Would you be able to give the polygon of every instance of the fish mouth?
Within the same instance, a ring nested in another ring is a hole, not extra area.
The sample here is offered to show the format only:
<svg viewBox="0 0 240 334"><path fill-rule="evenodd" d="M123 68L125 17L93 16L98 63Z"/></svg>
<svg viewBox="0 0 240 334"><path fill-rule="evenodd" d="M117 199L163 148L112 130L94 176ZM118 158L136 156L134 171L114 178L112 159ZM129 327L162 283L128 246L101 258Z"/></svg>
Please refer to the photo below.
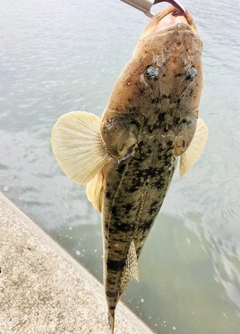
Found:
<svg viewBox="0 0 240 334"><path fill-rule="evenodd" d="M165 32L170 30L174 30L177 25L183 27L181 28L186 27L188 30L190 26L191 28L194 33L197 33L197 29L192 17L188 10L182 15L177 16L173 14L177 13L176 12L176 8L172 6L169 6L159 12L155 15L153 17L143 32L140 37L140 39L143 39L151 35L161 32Z"/></svg>

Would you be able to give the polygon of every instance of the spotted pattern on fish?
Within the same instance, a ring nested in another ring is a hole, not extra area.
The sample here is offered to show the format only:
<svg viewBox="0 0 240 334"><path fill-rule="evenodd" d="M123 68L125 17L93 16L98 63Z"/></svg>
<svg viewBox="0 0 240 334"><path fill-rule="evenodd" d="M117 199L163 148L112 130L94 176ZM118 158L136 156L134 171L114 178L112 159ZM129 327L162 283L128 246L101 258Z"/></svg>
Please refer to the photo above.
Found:
<svg viewBox="0 0 240 334"><path fill-rule="evenodd" d="M201 55L202 51L202 43L197 34L196 27L188 11L181 17L171 16L175 8L170 6L156 14L149 23L141 36L132 58L123 70L115 85L106 108L101 119L94 115L86 112L70 112L60 117L53 129L51 141L55 156L65 173L77 184L87 184L87 194L94 207L101 213L102 221L104 256L104 283L109 312L109 323L114 334L114 314L117 303L131 278L139 280L138 259L150 230L161 207L174 173L178 157L180 157L180 177L187 172L199 158L207 139L207 128L203 121L198 118L203 79Z"/></svg>
<svg viewBox="0 0 240 334"><path fill-rule="evenodd" d="M109 310L109 314L114 318L114 313L117 302L124 291L130 278L126 269L126 260L131 241L135 244L137 257L139 257L143 246L156 217L161 207L171 181L176 165L176 157L186 150L191 141L195 131L200 97L198 92L202 85L202 65L199 59L201 52L201 42L188 26L180 24L176 27L168 29L167 33L149 38L142 46L140 60L137 56L131 60L122 73L116 85L102 119L101 133L109 151L114 158L103 168L104 184L103 210L102 214L105 254L105 287ZM122 85L122 90L117 89L118 85ZM158 49L158 53L148 52ZM191 53L190 49L189 40L191 40ZM128 89L124 90L126 85Z"/></svg>
<svg viewBox="0 0 240 334"><path fill-rule="evenodd" d="M103 217L105 236L105 244L107 248L104 255L107 257L106 276L106 282L108 302L112 311L116 303L126 287L128 279L123 286L121 280L124 274L123 270L125 266L128 249L132 240L135 241L137 257L139 257L141 250L156 217L161 207L176 166L176 159L173 155L173 139L165 140L167 136L162 137L161 132L161 127L165 129L166 125L163 121L161 125L154 130L148 126L148 131L145 129L140 142L136 146L132 155L129 159L118 164L117 162L107 165L104 169L106 194L104 200L104 213ZM160 133L158 135L154 134L155 145L152 145L152 132ZM108 174L116 181L112 184L108 180Z"/></svg>

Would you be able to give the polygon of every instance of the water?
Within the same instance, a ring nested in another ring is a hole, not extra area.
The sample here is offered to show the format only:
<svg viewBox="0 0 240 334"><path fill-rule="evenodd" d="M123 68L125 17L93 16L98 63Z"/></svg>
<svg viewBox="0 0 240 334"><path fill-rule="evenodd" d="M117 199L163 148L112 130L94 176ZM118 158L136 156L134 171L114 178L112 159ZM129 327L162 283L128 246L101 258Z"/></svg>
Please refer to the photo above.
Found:
<svg viewBox="0 0 240 334"><path fill-rule="evenodd" d="M42 0L29 1L1 0L0 24L0 189L75 257L81 263L100 280L102 279L102 251L100 217L87 200L84 187L73 184L62 172L53 156L50 144L51 129L60 115L73 110L86 110L100 116L106 104L114 83L131 54L140 33L148 22L148 18L120 1L115 1ZM182 2L193 14L204 45L205 84L201 104L201 117L209 127L209 139L203 154L197 164L180 180L176 173L161 211L147 241L140 259L140 283L131 282L122 300L159 334L236 334L240 329L240 163L239 154L240 136L239 132L240 118L240 80L239 3L229 4L204 0L186 0Z"/></svg>

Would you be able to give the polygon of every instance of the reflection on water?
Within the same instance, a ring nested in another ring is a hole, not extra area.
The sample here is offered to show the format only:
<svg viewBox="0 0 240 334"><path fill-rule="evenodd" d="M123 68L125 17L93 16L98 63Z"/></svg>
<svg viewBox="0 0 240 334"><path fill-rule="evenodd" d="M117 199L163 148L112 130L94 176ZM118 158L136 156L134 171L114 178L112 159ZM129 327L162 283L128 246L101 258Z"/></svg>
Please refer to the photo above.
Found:
<svg viewBox="0 0 240 334"><path fill-rule="evenodd" d="M120 1L96 1L80 2L76 0L62 1L37 1L24 0L20 2L10 0L2 3L0 17L0 29L3 33L0 40L0 188L6 194L100 280L102 280L102 253L100 217L87 200L84 187L75 185L63 174L53 156L50 145L51 129L60 115L71 110L86 110L100 116L118 75L130 56L140 34L149 19ZM184 5L189 8L195 19L204 44L205 85L201 105L201 116L209 127L209 138L205 151L196 165L180 180L176 174L162 209L146 243L140 259L140 283L131 282L123 299L132 309L158 333L165 334L175 333L184 334L236 334L240 329L240 193L239 126L240 84L239 39L236 27L240 5L235 2L234 6L216 1L185 0Z"/></svg>

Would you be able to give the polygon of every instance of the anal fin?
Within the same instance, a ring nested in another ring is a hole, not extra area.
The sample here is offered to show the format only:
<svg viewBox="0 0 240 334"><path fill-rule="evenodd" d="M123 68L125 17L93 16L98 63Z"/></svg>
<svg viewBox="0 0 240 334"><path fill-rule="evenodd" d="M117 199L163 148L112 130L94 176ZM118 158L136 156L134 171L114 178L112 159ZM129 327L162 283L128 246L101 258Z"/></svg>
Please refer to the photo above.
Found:
<svg viewBox="0 0 240 334"><path fill-rule="evenodd" d="M127 257L126 264L126 268L132 278L139 282L139 275L138 262L135 245L134 241L132 240L130 245Z"/></svg>

